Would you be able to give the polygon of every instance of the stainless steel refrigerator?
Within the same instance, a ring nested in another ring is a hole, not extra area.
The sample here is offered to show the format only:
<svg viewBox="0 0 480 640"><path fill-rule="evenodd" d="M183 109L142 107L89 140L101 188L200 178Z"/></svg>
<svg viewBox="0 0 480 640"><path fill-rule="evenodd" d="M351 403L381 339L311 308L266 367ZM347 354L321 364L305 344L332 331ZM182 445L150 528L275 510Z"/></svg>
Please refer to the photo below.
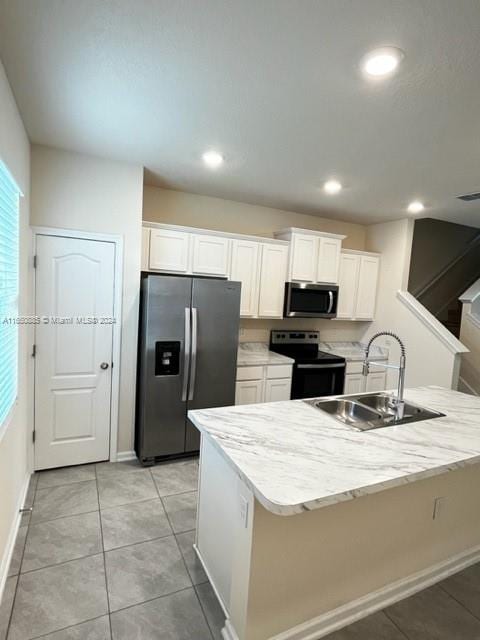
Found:
<svg viewBox="0 0 480 640"><path fill-rule="evenodd" d="M235 382L240 310L240 283L220 279L143 274L141 285L135 447L137 455L142 464L153 464L156 459L195 453L199 449L200 434L187 418L187 410L233 405L235 401Z"/></svg>

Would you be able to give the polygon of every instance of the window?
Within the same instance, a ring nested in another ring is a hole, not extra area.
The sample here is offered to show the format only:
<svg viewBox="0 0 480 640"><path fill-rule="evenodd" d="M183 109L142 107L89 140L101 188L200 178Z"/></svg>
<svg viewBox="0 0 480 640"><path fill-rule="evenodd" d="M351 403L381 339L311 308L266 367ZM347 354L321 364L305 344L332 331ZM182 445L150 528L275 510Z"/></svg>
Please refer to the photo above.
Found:
<svg viewBox="0 0 480 640"><path fill-rule="evenodd" d="M16 400L17 392L18 342L18 325L16 321L18 313L18 273L19 251L19 191L5 166L0 161L0 429Z"/></svg>

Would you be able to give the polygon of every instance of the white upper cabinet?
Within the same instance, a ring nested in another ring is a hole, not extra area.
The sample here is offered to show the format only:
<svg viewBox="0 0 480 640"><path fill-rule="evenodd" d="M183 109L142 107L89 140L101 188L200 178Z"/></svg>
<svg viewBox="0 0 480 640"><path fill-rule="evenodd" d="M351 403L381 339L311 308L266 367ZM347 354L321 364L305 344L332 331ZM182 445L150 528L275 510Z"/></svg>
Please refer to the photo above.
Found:
<svg viewBox="0 0 480 640"><path fill-rule="evenodd" d="M370 320L374 319L380 259L380 255L350 250L346 250L341 252L340 263L339 288L339 298L337 312L337 318L356 320Z"/></svg>
<svg viewBox="0 0 480 640"><path fill-rule="evenodd" d="M150 229L146 227L142 227L142 235L141 258L141 271L147 271L149 268L150 241Z"/></svg>
<svg viewBox="0 0 480 640"><path fill-rule="evenodd" d="M374 256L360 256L359 280L356 309L355 317L360 320L369 320L374 319L379 270L379 258Z"/></svg>
<svg viewBox="0 0 480 640"><path fill-rule="evenodd" d="M230 276L231 280L241 282L241 298L240 313L241 317L254 317L258 315L259 264L259 256L261 249L261 245L257 242L245 240L232 240L232 258Z"/></svg>
<svg viewBox="0 0 480 640"><path fill-rule="evenodd" d="M226 237L211 235L192 234L193 242L192 274L219 276L227 276L228 272L230 240Z"/></svg>
<svg viewBox="0 0 480 640"><path fill-rule="evenodd" d="M317 282L338 284L341 247L341 240L336 238L323 237L319 239Z"/></svg>
<svg viewBox="0 0 480 640"><path fill-rule="evenodd" d="M288 280L296 282L323 283L334 284L338 283L341 247L341 243L345 236L301 229L289 228L275 233L275 237L290 241L290 249L288 275Z"/></svg>
<svg viewBox="0 0 480 640"><path fill-rule="evenodd" d="M339 282L339 293L337 309L337 318L353 319L355 315L355 311L358 283L358 275L360 264L359 256L342 252L340 259Z"/></svg>
<svg viewBox="0 0 480 640"><path fill-rule="evenodd" d="M294 234L291 241L290 252L291 257L290 262L290 277L291 281L315 282L317 272L318 250L318 240L315 236Z"/></svg>
<svg viewBox="0 0 480 640"><path fill-rule="evenodd" d="M288 247L284 245L270 244L262 244L262 250L260 276L258 317L279 318L283 318L283 308L285 284L287 272L288 254Z"/></svg>
<svg viewBox="0 0 480 640"><path fill-rule="evenodd" d="M150 244L149 267L151 269L174 273L189 273L190 243L190 234L184 232L158 228L152 228L150 231Z"/></svg>

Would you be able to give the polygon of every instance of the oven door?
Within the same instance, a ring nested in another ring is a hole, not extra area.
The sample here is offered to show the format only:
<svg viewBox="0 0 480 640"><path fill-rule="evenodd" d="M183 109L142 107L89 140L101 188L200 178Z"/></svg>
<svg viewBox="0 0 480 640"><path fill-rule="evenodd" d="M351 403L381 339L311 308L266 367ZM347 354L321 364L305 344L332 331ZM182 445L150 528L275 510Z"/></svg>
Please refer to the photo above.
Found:
<svg viewBox="0 0 480 640"><path fill-rule="evenodd" d="M321 364L295 364L293 370L291 393L291 399L311 398L335 395L339 395L343 394L346 363Z"/></svg>
<svg viewBox="0 0 480 640"><path fill-rule="evenodd" d="M314 317L331 318L336 317L338 296L338 286L334 285L320 285L304 283L296 283L290 282L285 284L284 317Z"/></svg>

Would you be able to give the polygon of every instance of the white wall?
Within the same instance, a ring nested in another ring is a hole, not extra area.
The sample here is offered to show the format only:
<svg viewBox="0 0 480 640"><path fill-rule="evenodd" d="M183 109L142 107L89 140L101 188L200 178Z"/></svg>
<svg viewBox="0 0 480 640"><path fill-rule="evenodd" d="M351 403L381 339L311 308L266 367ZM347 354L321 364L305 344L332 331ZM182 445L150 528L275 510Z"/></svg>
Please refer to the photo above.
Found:
<svg viewBox="0 0 480 640"><path fill-rule="evenodd" d="M138 165L130 165L40 146L32 146L32 195L31 220L33 225L45 226L122 235L124 240L122 331L118 450L123 452L133 450L136 365L138 310L143 184L143 168Z"/></svg>
<svg viewBox="0 0 480 640"><path fill-rule="evenodd" d="M26 327L19 327L19 385L17 402L6 425L0 427L0 600L6 573L7 558L18 521L18 513L29 476L29 455L31 451L30 434L32 429L29 402L29 383L31 363L28 350L31 345L30 329ZM30 169L30 145L6 77L3 66L0 61L0 158L10 171L24 195L20 202L20 267L19 282L20 294L19 305L20 315L27 315L30 311L30 287L31 265L29 260L30 250L29 213Z"/></svg>
<svg viewBox="0 0 480 640"><path fill-rule="evenodd" d="M365 334L364 339L367 339L377 331L388 330L398 333L406 345L407 358L406 385L411 387L425 385L439 385L450 389L455 382L454 377L458 372L458 360L439 338L433 333L406 307L397 298L397 290L406 290L407 286L413 230L413 220L406 219L397 221L367 226L366 249L382 253L377 303L376 318ZM379 343L389 347L392 362L398 363L399 351L395 341L390 339L379 339ZM389 371L388 384L392 387L396 386L397 376L396 372Z"/></svg>

